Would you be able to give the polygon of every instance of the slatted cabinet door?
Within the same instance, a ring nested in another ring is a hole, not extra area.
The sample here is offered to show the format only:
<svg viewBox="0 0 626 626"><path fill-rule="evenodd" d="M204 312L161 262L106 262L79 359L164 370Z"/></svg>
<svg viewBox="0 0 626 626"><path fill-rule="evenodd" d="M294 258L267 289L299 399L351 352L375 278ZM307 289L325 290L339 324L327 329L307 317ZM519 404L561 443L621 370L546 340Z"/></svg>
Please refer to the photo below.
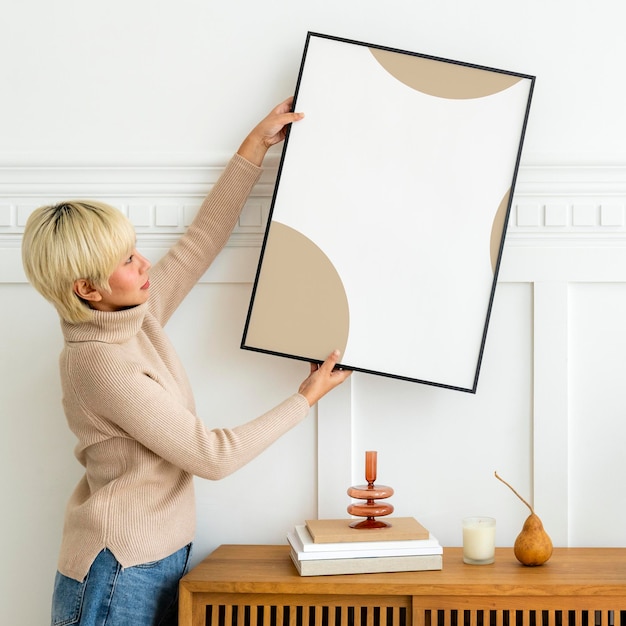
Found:
<svg viewBox="0 0 626 626"><path fill-rule="evenodd" d="M444 597L414 597L413 608L413 626L626 626L626 597L612 599L579 596L561 597L509 597L505 598L483 597L474 597L467 599Z"/></svg>
<svg viewBox="0 0 626 626"><path fill-rule="evenodd" d="M371 598L323 595L243 594L204 594L203 600L206 604L206 612L202 626L407 626L411 624L411 598L407 596L379 596Z"/></svg>

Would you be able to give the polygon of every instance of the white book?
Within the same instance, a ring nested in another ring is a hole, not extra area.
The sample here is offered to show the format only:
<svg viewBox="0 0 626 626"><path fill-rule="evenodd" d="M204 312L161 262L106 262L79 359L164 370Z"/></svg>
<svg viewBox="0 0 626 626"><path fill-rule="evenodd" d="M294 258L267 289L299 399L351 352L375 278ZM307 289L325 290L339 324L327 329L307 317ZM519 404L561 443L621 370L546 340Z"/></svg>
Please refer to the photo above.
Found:
<svg viewBox="0 0 626 626"><path fill-rule="evenodd" d="M289 532L287 535L288 542L299 561L318 560L341 559L368 558L379 557L413 556L422 555L439 555L443 554L443 547L439 544L431 546L420 546L405 548L378 548L368 545L364 548L357 548L351 547L350 549L315 551L305 551L303 543L296 532ZM360 543L356 544L352 542L351 546L358 546L363 545ZM390 542L382 542L386 544Z"/></svg>
<svg viewBox="0 0 626 626"><path fill-rule="evenodd" d="M439 570L443 569L443 560L442 555L422 555L408 556L343 559L328 559L300 561L294 551L290 549L290 556L296 568L301 576L354 574Z"/></svg>
<svg viewBox="0 0 626 626"><path fill-rule="evenodd" d="M366 550L379 549L390 550L394 549L441 548L441 546L437 539L430 533L428 539L404 540L367 541L359 542L317 543L314 542L306 526L307 525L295 525L295 532L302 546L301 552L321 552L344 551Z"/></svg>

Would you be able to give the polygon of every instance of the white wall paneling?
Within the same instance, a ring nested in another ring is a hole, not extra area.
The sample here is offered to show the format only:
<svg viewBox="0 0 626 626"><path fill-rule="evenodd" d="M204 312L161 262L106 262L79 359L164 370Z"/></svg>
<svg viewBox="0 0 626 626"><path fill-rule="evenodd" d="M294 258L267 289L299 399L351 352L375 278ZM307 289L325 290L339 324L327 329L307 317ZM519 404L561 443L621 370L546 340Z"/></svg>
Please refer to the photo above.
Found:
<svg viewBox="0 0 626 626"><path fill-rule="evenodd" d="M623 322L626 311L626 167L528 165L521 168L513 204L477 395L359 374L318 404L317 416L223 485L198 483L199 527L196 560L223 541L280 542L289 526L311 515L334 518L345 514L347 486L362 483L364 449L379 449L379 482L393 486L396 513L420 517L448 545L459 544L461 515L485 512L498 517L498 544L511 545L528 511L492 475L496 469L534 503L556 545L626 545L620 520L626 515L626 502L615 495L615 484L626 474L626 463L619 447L625 436L623 376L626 335ZM223 167L139 167L135 165L108 167L0 167L0 291L4 310L0 327L5 355L0 392L3 411L4 473L15 516L11 531L43 565L34 585L48 595L66 499L80 471L72 457L72 440L62 421L56 364L61 339L53 312L25 282L20 259L20 238L27 215L37 205L70 197L92 197L115 204L135 222L140 248L154 261L183 231ZM170 329L197 389L199 412L217 407L224 423L288 395L307 373L303 363L238 350L276 174L276 160L272 160L249 200L229 243ZM3 550L14 563L10 580L19 580L21 554L7 544ZM6 443L26 440L36 468L24 466L19 446ZM260 510L273 503L252 527L244 522L251 507ZM249 489L259 474L269 477L269 492ZM234 409L231 404L241 386L248 389ZM218 387L204 384L218 377Z"/></svg>

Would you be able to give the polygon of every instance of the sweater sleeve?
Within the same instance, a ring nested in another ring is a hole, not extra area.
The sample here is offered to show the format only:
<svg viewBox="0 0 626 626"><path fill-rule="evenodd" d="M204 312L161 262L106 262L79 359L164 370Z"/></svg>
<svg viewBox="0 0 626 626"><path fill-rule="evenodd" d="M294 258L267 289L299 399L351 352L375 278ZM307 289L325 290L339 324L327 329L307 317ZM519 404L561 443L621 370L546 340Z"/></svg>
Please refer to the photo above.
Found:
<svg viewBox="0 0 626 626"><path fill-rule="evenodd" d="M236 224L240 213L262 170L239 155L235 154L203 202L195 218L185 233L157 264L150 271L151 293L148 306L153 315L164 325L187 294L208 268L227 242L232 231Z"/></svg>
<svg viewBox="0 0 626 626"><path fill-rule="evenodd" d="M120 367L120 361L104 358L101 350L95 350L91 355L89 367L81 369L80 376L71 377L74 382L73 399L65 399L76 406L65 406L68 417L75 413L82 416L74 422L84 431L76 433L83 449L92 444L118 437L131 438L160 457L187 472L203 478L215 480L225 477L252 460L283 434L305 418L309 411L307 399L297 393L262 415L237 427L208 429L198 417L159 383L157 373L153 377L130 362L124 362Z"/></svg>

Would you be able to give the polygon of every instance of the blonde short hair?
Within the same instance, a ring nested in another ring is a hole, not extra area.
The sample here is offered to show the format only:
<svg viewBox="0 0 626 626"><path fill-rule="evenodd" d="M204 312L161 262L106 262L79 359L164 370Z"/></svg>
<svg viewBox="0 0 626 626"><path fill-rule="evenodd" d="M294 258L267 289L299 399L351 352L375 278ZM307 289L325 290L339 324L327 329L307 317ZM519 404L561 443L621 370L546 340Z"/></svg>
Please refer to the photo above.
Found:
<svg viewBox="0 0 626 626"><path fill-rule="evenodd" d="M22 261L28 280L44 297L54 305L62 318L71 324L91 320L92 312L87 303L74 292L74 282L79 279L86 279L98 288L110 290L108 279L119 264L135 247L135 233L132 224L119 210L105 203L90 201L74 200L38 208L28 218L22 242Z"/></svg>

